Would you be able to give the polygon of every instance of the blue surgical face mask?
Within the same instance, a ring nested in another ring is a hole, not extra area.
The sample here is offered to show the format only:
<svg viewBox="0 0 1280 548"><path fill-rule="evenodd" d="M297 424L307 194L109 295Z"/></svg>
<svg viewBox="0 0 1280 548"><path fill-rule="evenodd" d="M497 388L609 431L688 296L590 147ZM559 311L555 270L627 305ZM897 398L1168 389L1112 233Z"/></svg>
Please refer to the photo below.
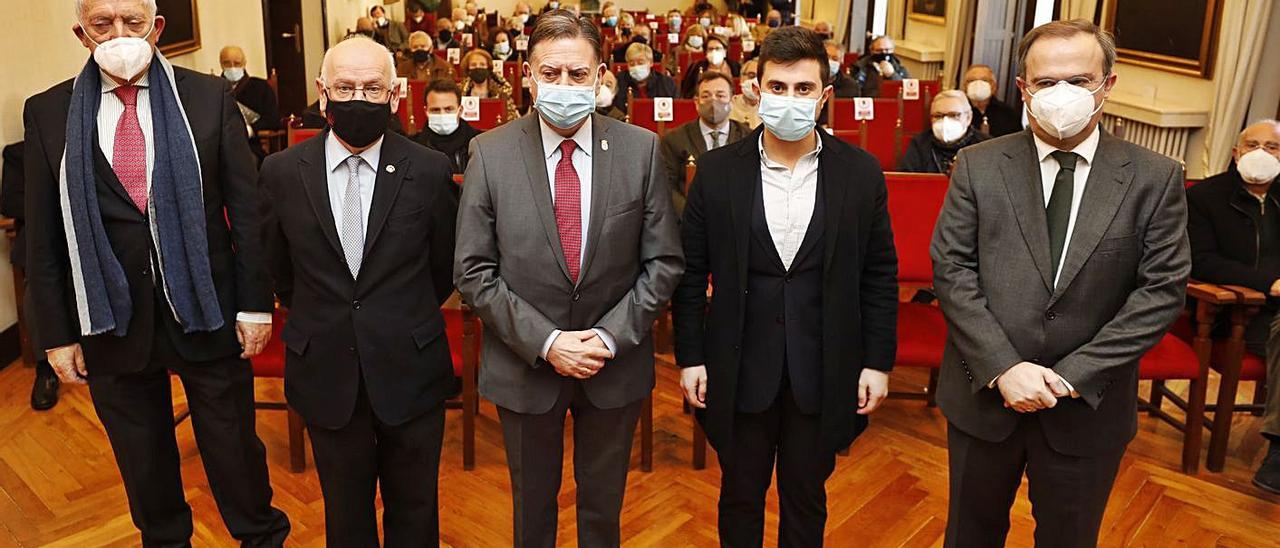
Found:
<svg viewBox="0 0 1280 548"><path fill-rule="evenodd" d="M813 132L816 125L816 119L818 99L786 96L762 93L759 106L759 115L763 123L772 134L781 140L790 142L801 140Z"/></svg>
<svg viewBox="0 0 1280 548"><path fill-rule="evenodd" d="M651 69L649 65L636 65L628 68L628 71L633 80L638 81L645 81L650 75Z"/></svg>
<svg viewBox="0 0 1280 548"><path fill-rule="evenodd" d="M534 105L545 121L555 127L562 129L568 129L573 127L589 115L596 107L596 84L585 86L562 85L537 82L536 87L537 94Z"/></svg>
<svg viewBox="0 0 1280 548"><path fill-rule="evenodd" d="M610 16L605 19L606 26L614 27L617 23L618 17L616 16Z"/></svg>

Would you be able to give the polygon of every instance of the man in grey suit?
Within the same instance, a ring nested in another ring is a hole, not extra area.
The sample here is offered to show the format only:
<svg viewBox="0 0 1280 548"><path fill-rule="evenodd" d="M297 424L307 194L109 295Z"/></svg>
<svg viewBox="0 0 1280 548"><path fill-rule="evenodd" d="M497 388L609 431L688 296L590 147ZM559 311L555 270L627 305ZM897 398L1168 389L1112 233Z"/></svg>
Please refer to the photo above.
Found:
<svg viewBox="0 0 1280 548"><path fill-rule="evenodd" d="M706 71L698 78L696 98L699 118L676 127L661 138L661 149L666 167L666 174L677 214L682 215L686 201L685 189L686 183L686 165L691 159L695 160L709 150L736 142L749 134L750 130L740 122L729 119L734 86L732 79L723 73L715 71Z"/></svg>
<svg viewBox="0 0 1280 548"><path fill-rule="evenodd" d="M671 295L683 270L683 258L655 134L595 113L595 90L605 72L599 31L593 23L562 9L540 15L529 41L525 73L530 76L536 113L481 135L472 142L458 222L455 283L485 324L479 392L498 406L512 481L515 546L555 546L565 413L573 413L578 536L580 546L619 546L619 523L633 434L642 403L654 386L652 323Z"/></svg>
<svg viewBox="0 0 1280 548"><path fill-rule="evenodd" d="M1019 48L1019 87L1029 108L1030 129L961 150L932 244L936 290L949 327L937 399L948 421L950 508L945 544L949 547L1002 547L1009 527L1008 513L1025 470L1036 523L1035 542L1040 547L1095 546L1106 502L1126 446L1136 433L1136 396L1139 358L1159 341L1181 309L1190 268L1182 169L1173 160L1106 134L1098 126L1102 105L1116 81L1114 39L1087 20L1050 22L1027 33Z"/></svg>

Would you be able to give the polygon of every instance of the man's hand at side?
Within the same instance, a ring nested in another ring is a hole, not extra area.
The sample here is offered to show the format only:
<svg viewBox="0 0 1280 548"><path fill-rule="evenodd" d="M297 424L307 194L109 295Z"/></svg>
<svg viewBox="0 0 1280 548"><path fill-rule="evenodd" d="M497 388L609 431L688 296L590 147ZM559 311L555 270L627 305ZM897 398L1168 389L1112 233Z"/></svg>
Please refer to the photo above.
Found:
<svg viewBox="0 0 1280 548"><path fill-rule="evenodd" d="M547 361L551 363L557 373L564 376L582 379L590 378L604 366L605 360L612 358L612 354L604 343L592 329L582 331L564 331L553 341L547 353Z"/></svg>
<svg viewBox="0 0 1280 548"><path fill-rule="evenodd" d="M681 371L680 385L686 402L690 405L696 408L702 409L706 408L707 377L705 365L684 367Z"/></svg>
<svg viewBox="0 0 1280 548"><path fill-rule="evenodd" d="M858 414L867 415L875 411L886 398L888 391L888 374L879 370L864 368L860 376L858 390Z"/></svg>
<svg viewBox="0 0 1280 548"><path fill-rule="evenodd" d="M272 329L272 323L262 323L240 321L236 322L236 334L243 351L240 357L244 359L249 359L259 354L265 347L271 337Z"/></svg>
<svg viewBox="0 0 1280 548"><path fill-rule="evenodd" d="M46 352L47 359L62 383L81 384L86 384L87 371L81 347L78 343L68 345L51 349Z"/></svg>

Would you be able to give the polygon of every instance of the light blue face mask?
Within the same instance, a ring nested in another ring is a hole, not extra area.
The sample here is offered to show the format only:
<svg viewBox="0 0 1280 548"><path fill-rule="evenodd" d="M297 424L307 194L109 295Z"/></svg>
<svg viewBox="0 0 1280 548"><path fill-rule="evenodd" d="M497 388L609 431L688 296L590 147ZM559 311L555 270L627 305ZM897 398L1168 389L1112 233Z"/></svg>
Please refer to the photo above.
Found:
<svg viewBox="0 0 1280 548"><path fill-rule="evenodd" d="M783 141L798 141L806 137L813 132L816 125L816 119L818 100L814 98L803 98L761 93L758 113L763 123L772 134Z"/></svg>
<svg viewBox="0 0 1280 548"><path fill-rule="evenodd" d="M562 85L537 82L537 92L534 106L546 122L560 129L567 129L571 128L580 122L596 108L596 84L585 86Z"/></svg>
<svg viewBox="0 0 1280 548"><path fill-rule="evenodd" d="M453 113L448 113L434 114L428 113L428 128L438 135L450 135L459 128L459 120L457 114Z"/></svg>

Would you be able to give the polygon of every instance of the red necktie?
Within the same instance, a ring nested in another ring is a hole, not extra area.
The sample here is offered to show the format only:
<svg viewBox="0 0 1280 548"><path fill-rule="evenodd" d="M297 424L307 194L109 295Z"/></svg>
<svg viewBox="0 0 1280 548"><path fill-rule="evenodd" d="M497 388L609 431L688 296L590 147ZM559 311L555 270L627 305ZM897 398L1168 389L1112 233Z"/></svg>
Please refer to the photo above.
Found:
<svg viewBox="0 0 1280 548"><path fill-rule="evenodd" d="M146 171L146 143L139 121L137 111L137 101L138 87L131 85L117 87L114 92L124 104L125 108L116 128L114 145L112 166L120 182L139 210L146 213L148 195Z"/></svg>
<svg viewBox="0 0 1280 548"><path fill-rule="evenodd" d="M579 275L582 238L581 203L581 184L573 165L572 158L577 144L571 139L565 139L560 146L561 156L555 171L555 199L554 208L558 233L571 279L576 284Z"/></svg>

